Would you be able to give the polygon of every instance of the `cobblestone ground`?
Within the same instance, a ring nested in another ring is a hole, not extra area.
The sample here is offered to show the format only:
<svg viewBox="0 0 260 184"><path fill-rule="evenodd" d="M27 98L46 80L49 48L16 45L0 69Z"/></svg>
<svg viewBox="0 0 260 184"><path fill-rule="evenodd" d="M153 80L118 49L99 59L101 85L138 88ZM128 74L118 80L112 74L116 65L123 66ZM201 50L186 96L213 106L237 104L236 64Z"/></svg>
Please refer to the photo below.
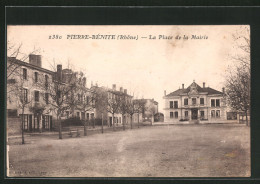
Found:
<svg viewBox="0 0 260 184"><path fill-rule="evenodd" d="M11 141L9 154L10 160L10 176L28 177L246 177L250 176L250 128L244 125L232 124L215 124L213 125L181 125L159 126L147 126L129 130L108 131L103 134L94 134L86 137L82 136L78 138L70 138L66 135L64 139L59 140L56 135L42 136L36 135L26 137L27 144L23 145Z"/></svg>

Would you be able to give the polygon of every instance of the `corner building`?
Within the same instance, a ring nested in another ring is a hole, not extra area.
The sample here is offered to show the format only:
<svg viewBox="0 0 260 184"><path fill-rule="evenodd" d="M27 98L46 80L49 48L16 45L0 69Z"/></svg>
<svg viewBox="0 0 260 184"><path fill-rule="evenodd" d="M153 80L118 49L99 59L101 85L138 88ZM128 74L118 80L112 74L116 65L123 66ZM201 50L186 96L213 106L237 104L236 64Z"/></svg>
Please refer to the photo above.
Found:
<svg viewBox="0 0 260 184"><path fill-rule="evenodd" d="M164 110L165 114L165 122L182 123L180 122L187 123L216 123L223 122L227 120L227 109L225 91L224 87L221 92L216 90L209 87L205 87L205 83L203 83L203 87L199 86L194 80L190 87L184 88L184 84L182 84L182 88L168 94L164 93L165 106Z"/></svg>

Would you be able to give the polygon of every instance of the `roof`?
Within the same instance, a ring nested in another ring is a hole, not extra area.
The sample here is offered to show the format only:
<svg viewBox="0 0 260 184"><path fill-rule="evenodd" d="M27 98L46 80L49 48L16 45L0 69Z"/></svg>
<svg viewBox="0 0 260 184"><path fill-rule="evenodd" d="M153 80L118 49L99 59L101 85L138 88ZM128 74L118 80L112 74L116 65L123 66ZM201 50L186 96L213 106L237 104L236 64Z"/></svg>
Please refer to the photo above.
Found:
<svg viewBox="0 0 260 184"><path fill-rule="evenodd" d="M198 85L197 83L193 82L188 88L180 89L177 90L168 94L167 96L166 94L166 97L175 96L180 96L182 94L188 94L193 86L195 86L197 91L199 92L197 93L207 93L209 95L218 94L223 95L223 93L212 88L208 87L203 88Z"/></svg>
<svg viewBox="0 0 260 184"><path fill-rule="evenodd" d="M9 62L15 62L16 64L32 68L33 69L47 73L53 75L54 73L54 72L44 68L37 66L34 65L23 61L17 59L13 57L9 57L7 58Z"/></svg>
<svg viewBox="0 0 260 184"><path fill-rule="evenodd" d="M132 96L126 93L120 91L116 91L111 89L108 89L107 91L116 95L122 95L130 97L132 97Z"/></svg>

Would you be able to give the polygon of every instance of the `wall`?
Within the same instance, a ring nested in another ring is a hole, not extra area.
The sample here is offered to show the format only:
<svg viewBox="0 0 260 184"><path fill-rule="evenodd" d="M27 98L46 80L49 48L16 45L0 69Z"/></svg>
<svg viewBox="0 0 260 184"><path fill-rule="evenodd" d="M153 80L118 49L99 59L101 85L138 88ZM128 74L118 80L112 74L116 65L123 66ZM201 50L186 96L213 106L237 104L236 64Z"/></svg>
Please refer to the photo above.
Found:
<svg viewBox="0 0 260 184"><path fill-rule="evenodd" d="M19 118L7 118L6 123L7 132L8 136L17 135L21 135L21 119Z"/></svg>

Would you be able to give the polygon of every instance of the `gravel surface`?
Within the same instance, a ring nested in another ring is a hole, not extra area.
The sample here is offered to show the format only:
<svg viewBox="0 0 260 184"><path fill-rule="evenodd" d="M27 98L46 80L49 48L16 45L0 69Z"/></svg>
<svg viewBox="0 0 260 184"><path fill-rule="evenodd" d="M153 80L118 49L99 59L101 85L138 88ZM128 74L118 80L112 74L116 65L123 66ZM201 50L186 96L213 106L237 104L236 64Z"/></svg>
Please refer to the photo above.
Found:
<svg viewBox="0 0 260 184"><path fill-rule="evenodd" d="M244 125L232 124L215 124L213 125L181 125L159 126L147 126L137 129L129 130L108 131L103 134L98 133L91 135L71 138L64 134L64 139L59 140L56 134L44 135L46 136L35 135L26 137L26 145L21 145L14 141L10 141L10 176L13 177L250 177L250 128Z"/></svg>

